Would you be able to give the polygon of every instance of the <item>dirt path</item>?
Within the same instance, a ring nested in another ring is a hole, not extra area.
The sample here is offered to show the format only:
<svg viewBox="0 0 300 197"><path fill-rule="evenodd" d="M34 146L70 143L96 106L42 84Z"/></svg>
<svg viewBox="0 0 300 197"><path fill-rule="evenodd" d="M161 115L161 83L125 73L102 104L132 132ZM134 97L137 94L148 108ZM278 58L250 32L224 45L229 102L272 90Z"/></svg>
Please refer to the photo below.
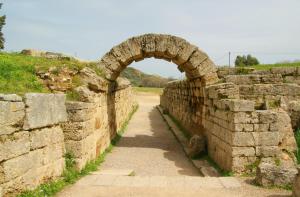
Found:
<svg viewBox="0 0 300 197"><path fill-rule="evenodd" d="M133 169L136 175L148 175L173 176L180 175L199 176L199 172L192 164L185 155L180 145L176 140L159 113L155 106L159 104L159 96L143 96L141 95L137 97L139 104L139 109L131 120L126 131L121 139L113 150L112 153L107 155L105 162L101 165L101 169Z"/></svg>
<svg viewBox="0 0 300 197"><path fill-rule="evenodd" d="M139 109L132 118L125 133L117 145L110 154L108 154L99 171L85 177L80 180L75 184L67 188L58 195L60 197L74 197L97 196L101 197L112 196L128 197L129 196L194 196L250 196L266 196L270 197L281 196L288 196L292 193L277 189L269 190L256 187L250 184L248 179L240 179L232 177L224 177L220 178L208 177L201 177L198 171L192 164L185 155L180 145L176 140L159 113L155 107L159 102L159 97L147 94L139 94L137 97L139 104ZM124 176L117 173L119 172L131 170L135 171L135 176ZM100 174L104 171L113 173L111 174Z"/></svg>

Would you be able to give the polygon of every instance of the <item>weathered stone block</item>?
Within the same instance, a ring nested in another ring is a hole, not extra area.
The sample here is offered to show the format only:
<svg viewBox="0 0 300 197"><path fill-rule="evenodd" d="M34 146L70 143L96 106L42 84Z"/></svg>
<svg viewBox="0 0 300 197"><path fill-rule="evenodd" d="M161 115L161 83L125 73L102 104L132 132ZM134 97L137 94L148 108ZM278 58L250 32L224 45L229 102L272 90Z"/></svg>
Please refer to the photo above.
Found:
<svg viewBox="0 0 300 197"><path fill-rule="evenodd" d="M253 134L253 138L255 142L255 145L260 146L278 146L279 142L279 133L277 132L254 132Z"/></svg>
<svg viewBox="0 0 300 197"><path fill-rule="evenodd" d="M95 124L93 119L90 120L82 122L67 122L62 124L62 127L64 132L64 136L65 140L73 140L78 141L83 139L89 135L94 132L94 124Z"/></svg>
<svg viewBox="0 0 300 197"><path fill-rule="evenodd" d="M32 151L28 153L4 162L0 165L0 183L6 182L18 176L22 175L30 169L35 168L37 168L43 165L43 150L39 149L38 150Z"/></svg>
<svg viewBox="0 0 300 197"><path fill-rule="evenodd" d="M20 102L22 101L22 97L19 96L15 94L1 94L0 92L0 101L7 101L16 102Z"/></svg>
<svg viewBox="0 0 300 197"><path fill-rule="evenodd" d="M277 116L276 112L269 110L259 110L255 111L258 113L259 118L259 122L262 123L273 123L277 121Z"/></svg>
<svg viewBox="0 0 300 197"><path fill-rule="evenodd" d="M225 106L225 108L229 109L230 111L239 112L250 112L254 111L254 107L255 103L254 101L244 100L235 99L232 99L228 100L224 100L220 101L223 102Z"/></svg>
<svg viewBox="0 0 300 197"><path fill-rule="evenodd" d="M27 93L29 94L25 94L26 114L23 128L27 130L30 129L38 128L47 126L60 123L63 122L67 120L67 116L65 104L65 95L63 94L49 94L31 93Z"/></svg>
<svg viewBox="0 0 300 197"><path fill-rule="evenodd" d="M0 136L0 162L4 160L7 160L16 157L25 153L29 152L30 148L30 145L29 136L28 132L18 132L8 136Z"/></svg>
<svg viewBox="0 0 300 197"><path fill-rule="evenodd" d="M285 185L292 184L297 173L297 169L295 167L289 166L284 166L280 165L278 166L273 163L261 162L257 169L255 181L260 185L265 186L281 186Z"/></svg>
<svg viewBox="0 0 300 197"><path fill-rule="evenodd" d="M232 147L232 157L241 156L255 156L255 149L252 147Z"/></svg>
<svg viewBox="0 0 300 197"><path fill-rule="evenodd" d="M255 146L255 142L254 133L252 132L233 132L232 135L232 146Z"/></svg>
<svg viewBox="0 0 300 197"><path fill-rule="evenodd" d="M256 156L267 157L274 157L278 155L279 154L279 150L278 146L257 146L256 149Z"/></svg>
<svg viewBox="0 0 300 197"><path fill-rule="evenodd" d="M25 114L25 110L24 103L22 102L1 101L0 101L0 135L10 134L22 128L23 120ZM4 98L5 97L7 101L8 100L7 96L2 96L3 100Z"/></svg>
<svg viewBox="0 0 300 197"><path fill-rule="evenodd" d="M86 67L80 71L81 80L89 87L89 89L97 92L101 91L104 92L108 91L108 81L103 78L97 75L97 74L93 69Z"/></svg>
<svg viewBox="0 0 300 197"><path fill-rule="evenodd" d="M40 148L53 144L58 143L62 143L64 140L63 132L60 126L53 126L53 127L38 129L36 129L30 132L30 148L33 150L39 148Z"/></svg>

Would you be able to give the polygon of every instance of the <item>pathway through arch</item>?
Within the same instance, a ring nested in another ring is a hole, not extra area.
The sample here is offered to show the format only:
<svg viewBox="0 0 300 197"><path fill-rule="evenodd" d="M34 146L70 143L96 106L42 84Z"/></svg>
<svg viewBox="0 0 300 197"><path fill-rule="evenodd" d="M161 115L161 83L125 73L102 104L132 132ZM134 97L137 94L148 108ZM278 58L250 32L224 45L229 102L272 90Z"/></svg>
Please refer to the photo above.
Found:
<svg viewBox="0 0 300 197"><path fill-rule="evenodd" d="M131 120L125 133L113 151L109 153L98 171L84 177L74 184L66 188L56 196L61 197L105 197L109 196L116 197L142 197L165 196L180 197L189 196L196 197L200 196L211 197L231 197L246 196L250 197L255 196L269 196L280 195L285 196L290 192L277 189L271 190L253 186L245 180L232 177L201 177L198 171L192 164L185 155L180 145L176 140L159 113L155 107L159 104L159 97L146 94L137 96L139 103L139 108ZM135 173L134 176L127 176L122 173L132 169Z"/></svg>

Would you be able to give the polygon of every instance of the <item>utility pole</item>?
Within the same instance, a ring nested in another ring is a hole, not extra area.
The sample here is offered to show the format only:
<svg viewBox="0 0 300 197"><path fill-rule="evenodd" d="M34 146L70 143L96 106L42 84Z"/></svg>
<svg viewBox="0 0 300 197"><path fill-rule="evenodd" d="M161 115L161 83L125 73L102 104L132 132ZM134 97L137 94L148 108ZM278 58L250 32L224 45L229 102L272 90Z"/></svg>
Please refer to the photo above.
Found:
<svg viewBox="0 0 300 197"><path fill-rule="evenodd" d="M229 52L229 68L231 65L231 61L230 63L231 57L231 52Z"/></svg>

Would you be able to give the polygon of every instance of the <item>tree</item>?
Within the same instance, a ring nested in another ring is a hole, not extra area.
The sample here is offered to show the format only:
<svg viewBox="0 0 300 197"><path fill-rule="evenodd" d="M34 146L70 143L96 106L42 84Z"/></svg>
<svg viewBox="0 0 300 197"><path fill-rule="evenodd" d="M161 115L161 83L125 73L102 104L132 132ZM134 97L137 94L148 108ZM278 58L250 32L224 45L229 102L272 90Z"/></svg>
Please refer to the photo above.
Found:
<svg viewBox="0 0 300 197"><path fill-rule="evenodd" d="M258 62L257 58L254 57L249 54L247 56L243 55L244 56L237 56L235 62L235 66L240 67L246 66L250 66L259 64L259 60Z"/></svg>
<svg viewBox="0 0 300 197"><path fill-rule="evenodd" d="M4 44L5 40L3 36L2 29L5 24L5 22L6 16L4 15L2 16L0 16L0 49L3 49L4 48ZM0 3L0 10L2 6L2 3Z"/></svg>

